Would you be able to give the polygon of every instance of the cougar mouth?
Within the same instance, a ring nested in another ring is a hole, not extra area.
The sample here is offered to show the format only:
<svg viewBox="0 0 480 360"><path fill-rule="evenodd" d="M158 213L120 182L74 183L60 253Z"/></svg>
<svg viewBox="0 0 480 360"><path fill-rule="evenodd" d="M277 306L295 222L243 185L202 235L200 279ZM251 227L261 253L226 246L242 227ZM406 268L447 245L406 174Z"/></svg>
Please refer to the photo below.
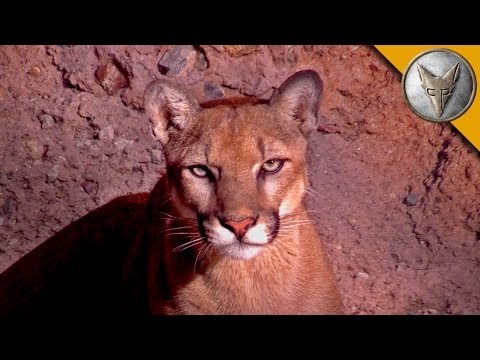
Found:
<svg viewBox="0 0 480 360"><path fill-rule="evenodd" d="M244 260L249 259L257 255L261 250L274 241L277 236L279 228L278 213L273 213L265 219L265 217L259 217L259 219L239 236L234 230L222 223L218 216L198 216L198 227L200 235L208 242L212 244L220 253Z"/></svg>

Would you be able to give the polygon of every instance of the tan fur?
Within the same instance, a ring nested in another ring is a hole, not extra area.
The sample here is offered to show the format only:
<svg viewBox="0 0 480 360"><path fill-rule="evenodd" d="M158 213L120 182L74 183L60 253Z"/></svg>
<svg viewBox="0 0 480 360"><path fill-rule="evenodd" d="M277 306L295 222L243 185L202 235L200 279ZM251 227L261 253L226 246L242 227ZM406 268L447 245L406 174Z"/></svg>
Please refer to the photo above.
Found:
<svg viewBox="0 0 480 360"><path fill-rule="evenodd" d="M320 239L302 202L307 180L305 165L306 135L316 127L318 105L322 89L321 81L314 71L303 71L292 76L279 89L278 93L268 102L252 99L216 101L200 106L193 97L173 83L161 80L148 85L145 95L145 108L152 122L154 134L164 147L167 164L167 174L157 185L150 197L149 256L148 282L150 310L154 313L195 314L333 314L342 313L342 304L332 269ZM231 222L248 223L245 219L256 219L240 241L223 224ZM283 167L275 174L262 172L263 163L271 159L285 159ZM206 166L210 178L195 177L190 168L195 165ZM200 239L192 246L180 252L177 247L193 239Z"/></svg>

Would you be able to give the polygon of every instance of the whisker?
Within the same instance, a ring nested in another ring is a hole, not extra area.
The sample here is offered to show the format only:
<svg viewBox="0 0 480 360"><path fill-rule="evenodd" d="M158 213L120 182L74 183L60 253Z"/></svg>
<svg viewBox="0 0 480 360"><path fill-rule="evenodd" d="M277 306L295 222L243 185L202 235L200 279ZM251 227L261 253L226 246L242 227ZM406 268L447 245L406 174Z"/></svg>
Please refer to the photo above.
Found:
<svg viewBox="0 0 480 360"><path fill-rule="evenodd" d="M291 223L307 221L311 221L309 219L295 220L289 219L291 220L287 219L280 219L280 223L282 224Z"/></svg>
<svg viewBox="0 0 480 360"><path fill-rule="evenodd" d="M299 217L303 215L304 216L309 215L308 213L313 211L308 211L303 212L294 214L291 216L285 217L288 218L295 216L299 216ZM281 219L283 219L282 217Z"/></svg>
<svg viewBox="0 0 480 360"><path fill-rule="evenodd" d="M166 236L179 235L198 235L198 233L196 232L174 232L172 233L167 233Z"/></svg>
<svg viewBox="0 0 480 360"><path fill-rule="evenodd" d="M202 246L198 252L196 257L195 258L195 262L193 264L193 276L195 276L196 272L195 270L197 266L197 262L198 258L200 255L200 253L207 244L206 244L202 245Z"/></svg>
<svg viewBox="0 0 480 360"><path fill-rule="evenodd" d="M181 220L197 220L196 218L186 217L178 217L168 213L161 211L155 211L156 213L165 215L166 216L170 219Z"/></svg>
<svg viewBox="0 0 480 360"><path fill-rule="evenodd" d="M164 220L181 222L193 225L194 226L198 225L197 224L197 219L180 219L182 218L175 219L164 217L157 217L156 220Z"/></svg>
<svg viewBox="0 0 480 360"><path fill-rule="evenodd" d="M191 240L183 244L179 245L179 247L185 246L190 244L194 244L193 243L198 241L200 242L205 241L204 237L203 236L199 236L195 238L190 238Z"/></svg>
<svg viewBox="0 0 480 360"><path fill-rule="evenodd" d="M176 253L184 251L192 247L202 243L202 241L197 241L197 242L190 244L189 245L182 248L178 248L180 249L175 248L175 249L171 251L175 253Z"/></svg>
<svg viewBox="0 0 480 360"><path fill-rule="evenodd" d="M197 237L197 238L182 244L174 248L173 249L174 252L181 251L182 251L203 241L203 237Z"/></svg>
<svg viewBox="0 0 480 360"><path fill-rule="evenodd" d="M282 222L279 224L284 225L296 225L307 224L311 224L315 222L308 220L304 220L306 221L290 222Z"/></svg>
<svg viewBox="0 0 480 360"><path fill-rule="evenodd" d="M191 242L197 240L204 239L204 237L199 234L194 234L196 235L182 237L180 240L188 239L189 241L189 242L181 244L178 246L180 247L184 245L186 245Z"/></svg>
<svg viewBox="0 0 480 360"><path fill-rule="evenodd" d="M197 234L181 235L175 239L173 240L181 241L185 240L189 240L200 237L199 236L198 232ZM167 237L171 236L167 234ZM172 236L174 236L173 234Z"/></svg>
<svg viewBox="0 0 480 360"><path fill-rule="evenodd" d="M279 216L279 219L284 219L299 215L301 214L300 212L296 212L294 213L290 213Z"/></svg>
<svg viewBox="0 0 480 360"><path fill-rule="evenodd" d="M182 218L174 216L171 214L161 211L156 211L157 213L165 215L169 218L174 219L178 219L182 220L180 219Z"/></svg>
<svg viewBox="0 0 480 360"><path fill-rule="evenodd" d="M281 219L283 223L284 222L296 222L307 221L311 221L313 220L309 217L303 217L305 218L293 219Z"/></svg>
<svg viewBox="0 0 480 360"><path fill-rule="evenodd" d="M207 243L207 247L206 245L204 252L203 250L200 256L199 259L200 263L203 259L205 259L206 256L208 251L211 244L209 243Z"/></svg>
<svg viewBox="0 0 480 360"><path fill-rule="evenodd" d="M314 200L318 202L319 201L317 196L311 193L306 190L305 189L305 194L310 195L313 199Z"/></svg>
<svg viewBox="0 0 480 360"><path fill-rule="evenodd" d="M278 217L281 219L283 219L299 215L302 215L306 213L318 213L321 211L317 210L306 209L306 210L301 211L297 212L293 212L281 215L281 216Z"/></svg>
<svg viewBox="0 0 480 360"><path fill-rule="evenodd" d="M286 229L294 227L299 227L305 224L289 224L291 225L284 224L280 224L279 229Z"/></svg>
<svg viewBox="0 0 480 360"><path fill-rule="evenodd" d="M288 225L305 224L312 224L315 222L311 220L299 220L297 221L283 221L279 223L282 225Z"/></svg>
<svg viewBox="0 0 480 360"><path fill-rule="evenodd" d="M276 236L276 238L287 238L291 235L284 234L281 234L279 232Z"/></svg>
<svg viewBox="0 0 480 360"><path fill-rule="evenodd" d="M305 192L306 192L312 195L312 196L319 195L320 195L318 191L317 191L312 187L307 187L306 189L305 187Z"/></svg>
<svg viewBox="0 0 480 360"><path fill-rule="evenodd" d="M201 253L206 249L204 248L208 248L209 243L207 243L203 245L200 249L197 255L194 263L193 273L194 277L196 273L196 265Z"/></svg>
<svg viewBox="0 0 480 360"><path fill-rule="evenodd" d="M182 248L174 251L175 252L181 252L186 250L192 247L202 243L202 241L197 241L197 242L190 244L189 245Z"/></svg>
<svg viewBox="0 0 480 360"><path fill-rule="evenodd" d="M275 236L280 237L278 236L285 238L289 238L294 237L298 234L292 233L280 233L280 232Z"/></svg>
<svg viewBox="0 0 480 360"><path fill-rule="evenodd" d="M175 227L166 229L159 233L165 233L178 230L183 229L192 228L196 228L193 226L181 226L179 227Z"/></svg>
<svg viewBox="0 0 480 360"><path fill-rule="evenodd" d="M307 224L294 224L292 225L287 225L282 227L282 229L298 228L299 228L303 225L309 225Z"/></svg>
<svg viewBox="0 0 480 360"><path fill-rule="evenodd" d="M210 256L213 250L213 244L211 243L209 243L209 253L206 255Z"/></svg>
<svg viewBox="0 0 480 360"><path fill-rule="evenodd" d="M158 205L155 205L159 207L160 207L164 205L169 201L171 200L171 195L168 195L165 201L164 201Z"/></svg>
<svg viewBox="0 0 480 360"><path fill-rule="evenodd" d="M307 225L312 224L314 223L297 223L293 224L280 224L281 229L282 228L286 228L299 227L303 225Z"/></svg>
<svg viewBox="0 0 480 360"><path fill-rule="evenodd" d="M310 219L304 219L300 220L288 220L281 223L299 223L308 222L312 222L312 220Z"/></svg>
<svg viewBox="0 0 480 360"><path fill-rule="evenodd" d="M197 241L202 240L202 237L197 237L195 238L189 239L189 241L183 243L175 247L174 249L178 249L183 247L186 246L187 246Z"/></svg>

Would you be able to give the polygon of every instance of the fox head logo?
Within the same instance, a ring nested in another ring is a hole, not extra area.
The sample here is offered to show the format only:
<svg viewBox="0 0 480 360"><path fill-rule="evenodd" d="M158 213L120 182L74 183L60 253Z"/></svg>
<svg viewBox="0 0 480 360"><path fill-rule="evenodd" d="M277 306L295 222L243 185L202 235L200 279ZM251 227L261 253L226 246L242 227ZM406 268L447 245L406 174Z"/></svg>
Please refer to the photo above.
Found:
<svg viewBox="0 0 480 360"><path fill-rule="evenodd" d="M436 76L432 74L418 63L417 67L422 85L426 95L430 98L434 111L437 117L441 117L447 101L452 94L457 79L459 74L459 63L455 63L443 76Z"/></svg>

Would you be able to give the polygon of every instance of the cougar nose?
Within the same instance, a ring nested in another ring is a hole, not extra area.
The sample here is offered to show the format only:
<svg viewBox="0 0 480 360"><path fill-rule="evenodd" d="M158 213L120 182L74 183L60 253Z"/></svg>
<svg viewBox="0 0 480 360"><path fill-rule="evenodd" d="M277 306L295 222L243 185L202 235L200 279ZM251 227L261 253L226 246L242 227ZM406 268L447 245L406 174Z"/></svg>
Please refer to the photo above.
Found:
<svg viewBox="0 0 480 360"><path fill-rule="evenodd" d="M243 236L248 230L248 229L254 225L257 219L252 217L248 217L240 221L230 220L228 220L224 218L219 218L219 220L222 225L223 226L231 231L235 234L238 239L241 239Z"/></svg>

